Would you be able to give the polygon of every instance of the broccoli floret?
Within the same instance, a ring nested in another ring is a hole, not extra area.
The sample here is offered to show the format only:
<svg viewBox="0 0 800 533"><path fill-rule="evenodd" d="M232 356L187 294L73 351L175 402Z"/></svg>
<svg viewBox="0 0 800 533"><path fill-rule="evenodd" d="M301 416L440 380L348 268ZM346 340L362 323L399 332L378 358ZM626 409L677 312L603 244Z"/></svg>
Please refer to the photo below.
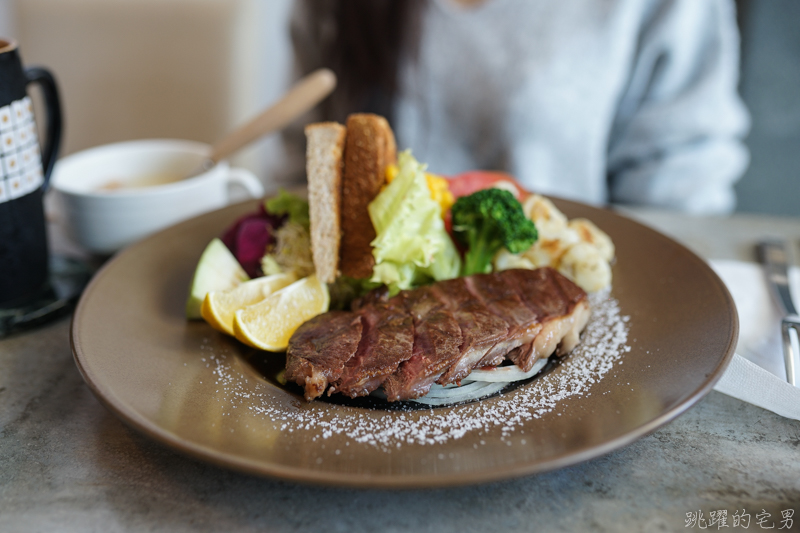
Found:
<svg viewBox="0 0 800 533"><path fill-rule="evenodd" d="M469 275L477 273L489 273L491 269L491 262L497 251L504 247L512 253L519 253L528 249L537 240L537 231L533 222L526 217L519 202L511 192L494 188L477 191L471 195L459 198L452 207L453 233L467 248L461 275Z"/></svg>

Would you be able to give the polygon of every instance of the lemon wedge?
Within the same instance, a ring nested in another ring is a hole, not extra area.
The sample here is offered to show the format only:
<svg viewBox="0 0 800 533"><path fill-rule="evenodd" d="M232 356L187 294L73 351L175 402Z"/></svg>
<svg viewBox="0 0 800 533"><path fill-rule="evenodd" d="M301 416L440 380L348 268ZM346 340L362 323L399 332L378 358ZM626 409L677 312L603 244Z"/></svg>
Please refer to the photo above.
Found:
<svg viewBox="0 0 800 533"><path fill-rule="evenodd" d="M230 335L234 335L233 325L235 311L260 302L273 293L289 285L297 280L297 276L292 273L281 273L247 281L232 289L219 291L212 291L206 294L201 307L201 315L213 328Z"/></svg>
<svg viewBox="0 0 800 533"><path fill-rule="evenodd" d="M314 274L293 283L273 293L260 302L236 311L233 326L235 337L242 342L253 347L268 351L279 352L287 348L289 339L299 326L310 319L328 310L330 299L327 285L319 281Z"/></svg>

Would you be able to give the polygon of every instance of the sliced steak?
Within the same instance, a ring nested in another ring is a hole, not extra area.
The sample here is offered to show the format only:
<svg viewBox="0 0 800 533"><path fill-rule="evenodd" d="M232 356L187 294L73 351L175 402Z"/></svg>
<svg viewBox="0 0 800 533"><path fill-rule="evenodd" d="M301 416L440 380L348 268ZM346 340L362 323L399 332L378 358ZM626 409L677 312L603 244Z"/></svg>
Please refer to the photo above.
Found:
<svg viewBox="0 0 800 533"><path fill-rule="evenodd" d="M529 308L523 304L516 290L508 284L502 276L491 274L482 274L465 278L468 289L485 304L488 309L504 320L508 325L508 333L506 337L499 340L476 365L477 367L496 366L503 362L511 351L518 347L532 342L541 329L538 315Z"/></svg>
<svg viewBox="0 0 800 533"><path fill-rule="evenodd" d="M286 377L304 386L306 399L310 400L319 396L328 388L328 394L338 392L353 397L369 394L382 384L390 401L416 398L428 393L433 382L444 384L457 383L478 366L495 366L507 357L524 371L530 370L536 360L555 352L562 354L573 349L590 316L586 293L552 268L533 270L510 270L489 275L480 275L440 282L430 286L403 292L391 299L386 292L373 292L355 303L352 312L332 312L321 315L302 325L289 341Z"/></svg>
<svg viewBox="0 0 800 533"><path fill-rule="evenodd" d="M388 288L384 286L370 291L366 294L352 301L351 308L354 311L358 311L362 308L372 305L383 305L390 301Z"/></svg>
<svg viewBox="0 0 800 533"><path fill-rule="evenodd" d="M459 382L470 373L493 346L508 335L509 325L501 318L489 309L469 291L464 278L458 278L437 283L430 287L436 298L444 304L445 308L452 312L461 330L461 339L460 354L451 365L436 382L443 385Z"/></svg>
<svg viewBox="0 0 800 533"><path fill-rule="evenodd" d="M362 325L360 316L354 313L339 311L333 311L318 316L304 323L298 328L289 341L285 376L288 381L293 381L305 388L305 398L309 401L320 396L325 390L330 382L337 380L341 375L346 362L354 356L362 336Z"/></svg>
<svg viewBox="0 0 800 533"><path fill-rule="evenodd" d="M532 271L522 270L507 270L498 274L509 286L515 289L521 300L531 311L537 314L542 329L530 343L524 344L509 354L509 359L524 371L530 370L537 359L550 356L561 345L558 353L563 354L572 350L579 340L580 331L585 327L590 315L586 293L575 284L552 268L546 267Z"/></svg>
<svg viewBox="0 0 800 533"><path fill-rule="evenodd" d="M572 307L579 301L586 298L586 293L565 277L549 266L534 270L515 269L503 271L498 274L505 282L517 292L523 304L536 313L541 321L569 313Z"/></svg>
<svg viewBox="0 0 800 533"><path fill-rule="evenodd" d="M430 287L424 287L401 293L405 307L414 321L414 332L413 355L409 360L402 363L396 372L383 383L388 399L392 401L417 398L427 394L431 386L453 363L456 358L460 356L461 330L454 316L435 295Z"/></svg>
<svg viewBox="0 0 800 533"><path fill-rule="evenodd" d="M403 306L401 299L391 299L386 302L376 301L368 303L356 311L360 316L363 329L361 338L354 356L348 360L340 377L333 383L327 394L337 392L353 397L367 395L379 387L389 376L395 372L401 363L411 358L414 339L413 319Z"/></svg>

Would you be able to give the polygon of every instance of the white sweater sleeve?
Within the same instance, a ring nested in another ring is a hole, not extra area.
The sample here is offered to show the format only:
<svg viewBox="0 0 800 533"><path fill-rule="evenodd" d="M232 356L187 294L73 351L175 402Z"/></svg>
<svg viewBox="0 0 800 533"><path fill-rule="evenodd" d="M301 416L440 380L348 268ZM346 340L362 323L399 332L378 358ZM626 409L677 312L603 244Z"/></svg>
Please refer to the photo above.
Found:
<svg viewBox="0 0 800 533"><path fill-rule="evenodd" d="M733 3L729 0L666 0L655 2L643 24L628 86L620 100L609 141L608 172L610 198L612 202L654 205L696 213L729 212L736 205L733 185L748 164L748 153L741 140L749 128L749 117L737 93L739 46Z"/></svg>

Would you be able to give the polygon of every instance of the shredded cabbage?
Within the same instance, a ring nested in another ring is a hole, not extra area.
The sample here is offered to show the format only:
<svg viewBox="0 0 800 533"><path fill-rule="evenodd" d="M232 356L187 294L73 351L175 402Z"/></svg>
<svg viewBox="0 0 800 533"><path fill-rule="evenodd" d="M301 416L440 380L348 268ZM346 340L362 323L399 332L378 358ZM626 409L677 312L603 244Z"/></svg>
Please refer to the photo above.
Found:
<svg viewBox="0 0 800 533"><path fill-rule="evenodd" d="M367 207L377 236L371 243L376 264L371 281L388 285L391 295L431 279L436 281L455 278L460 270L461 262L459 254L445 229L439 204L433 200L424 175L425 166L416 161L408 149L398 156L398 175Z"/></svg>
<svg viewBox="0 0 800 533"><path fill-rule="evenodd" d="M261 261L261 268L264 275L270 275L288 272L294 272L300 278L307 277L315 272L311 250L309 205L307 201L282 189L277 196L265 201L264 206L268 214L286 217L282 225L273 230L275 243L267 246Z"/></svg>
<svg viewBox="0 0 800 533"><path fill-rule="evenodd" d="M314 273L314 266L311 251L310 233L308 227L291 221L287 221L275 231L275 244L269 247L261 260L261 268L265 275L269 275L293 271L300 277L305 277Z"/></svg>

